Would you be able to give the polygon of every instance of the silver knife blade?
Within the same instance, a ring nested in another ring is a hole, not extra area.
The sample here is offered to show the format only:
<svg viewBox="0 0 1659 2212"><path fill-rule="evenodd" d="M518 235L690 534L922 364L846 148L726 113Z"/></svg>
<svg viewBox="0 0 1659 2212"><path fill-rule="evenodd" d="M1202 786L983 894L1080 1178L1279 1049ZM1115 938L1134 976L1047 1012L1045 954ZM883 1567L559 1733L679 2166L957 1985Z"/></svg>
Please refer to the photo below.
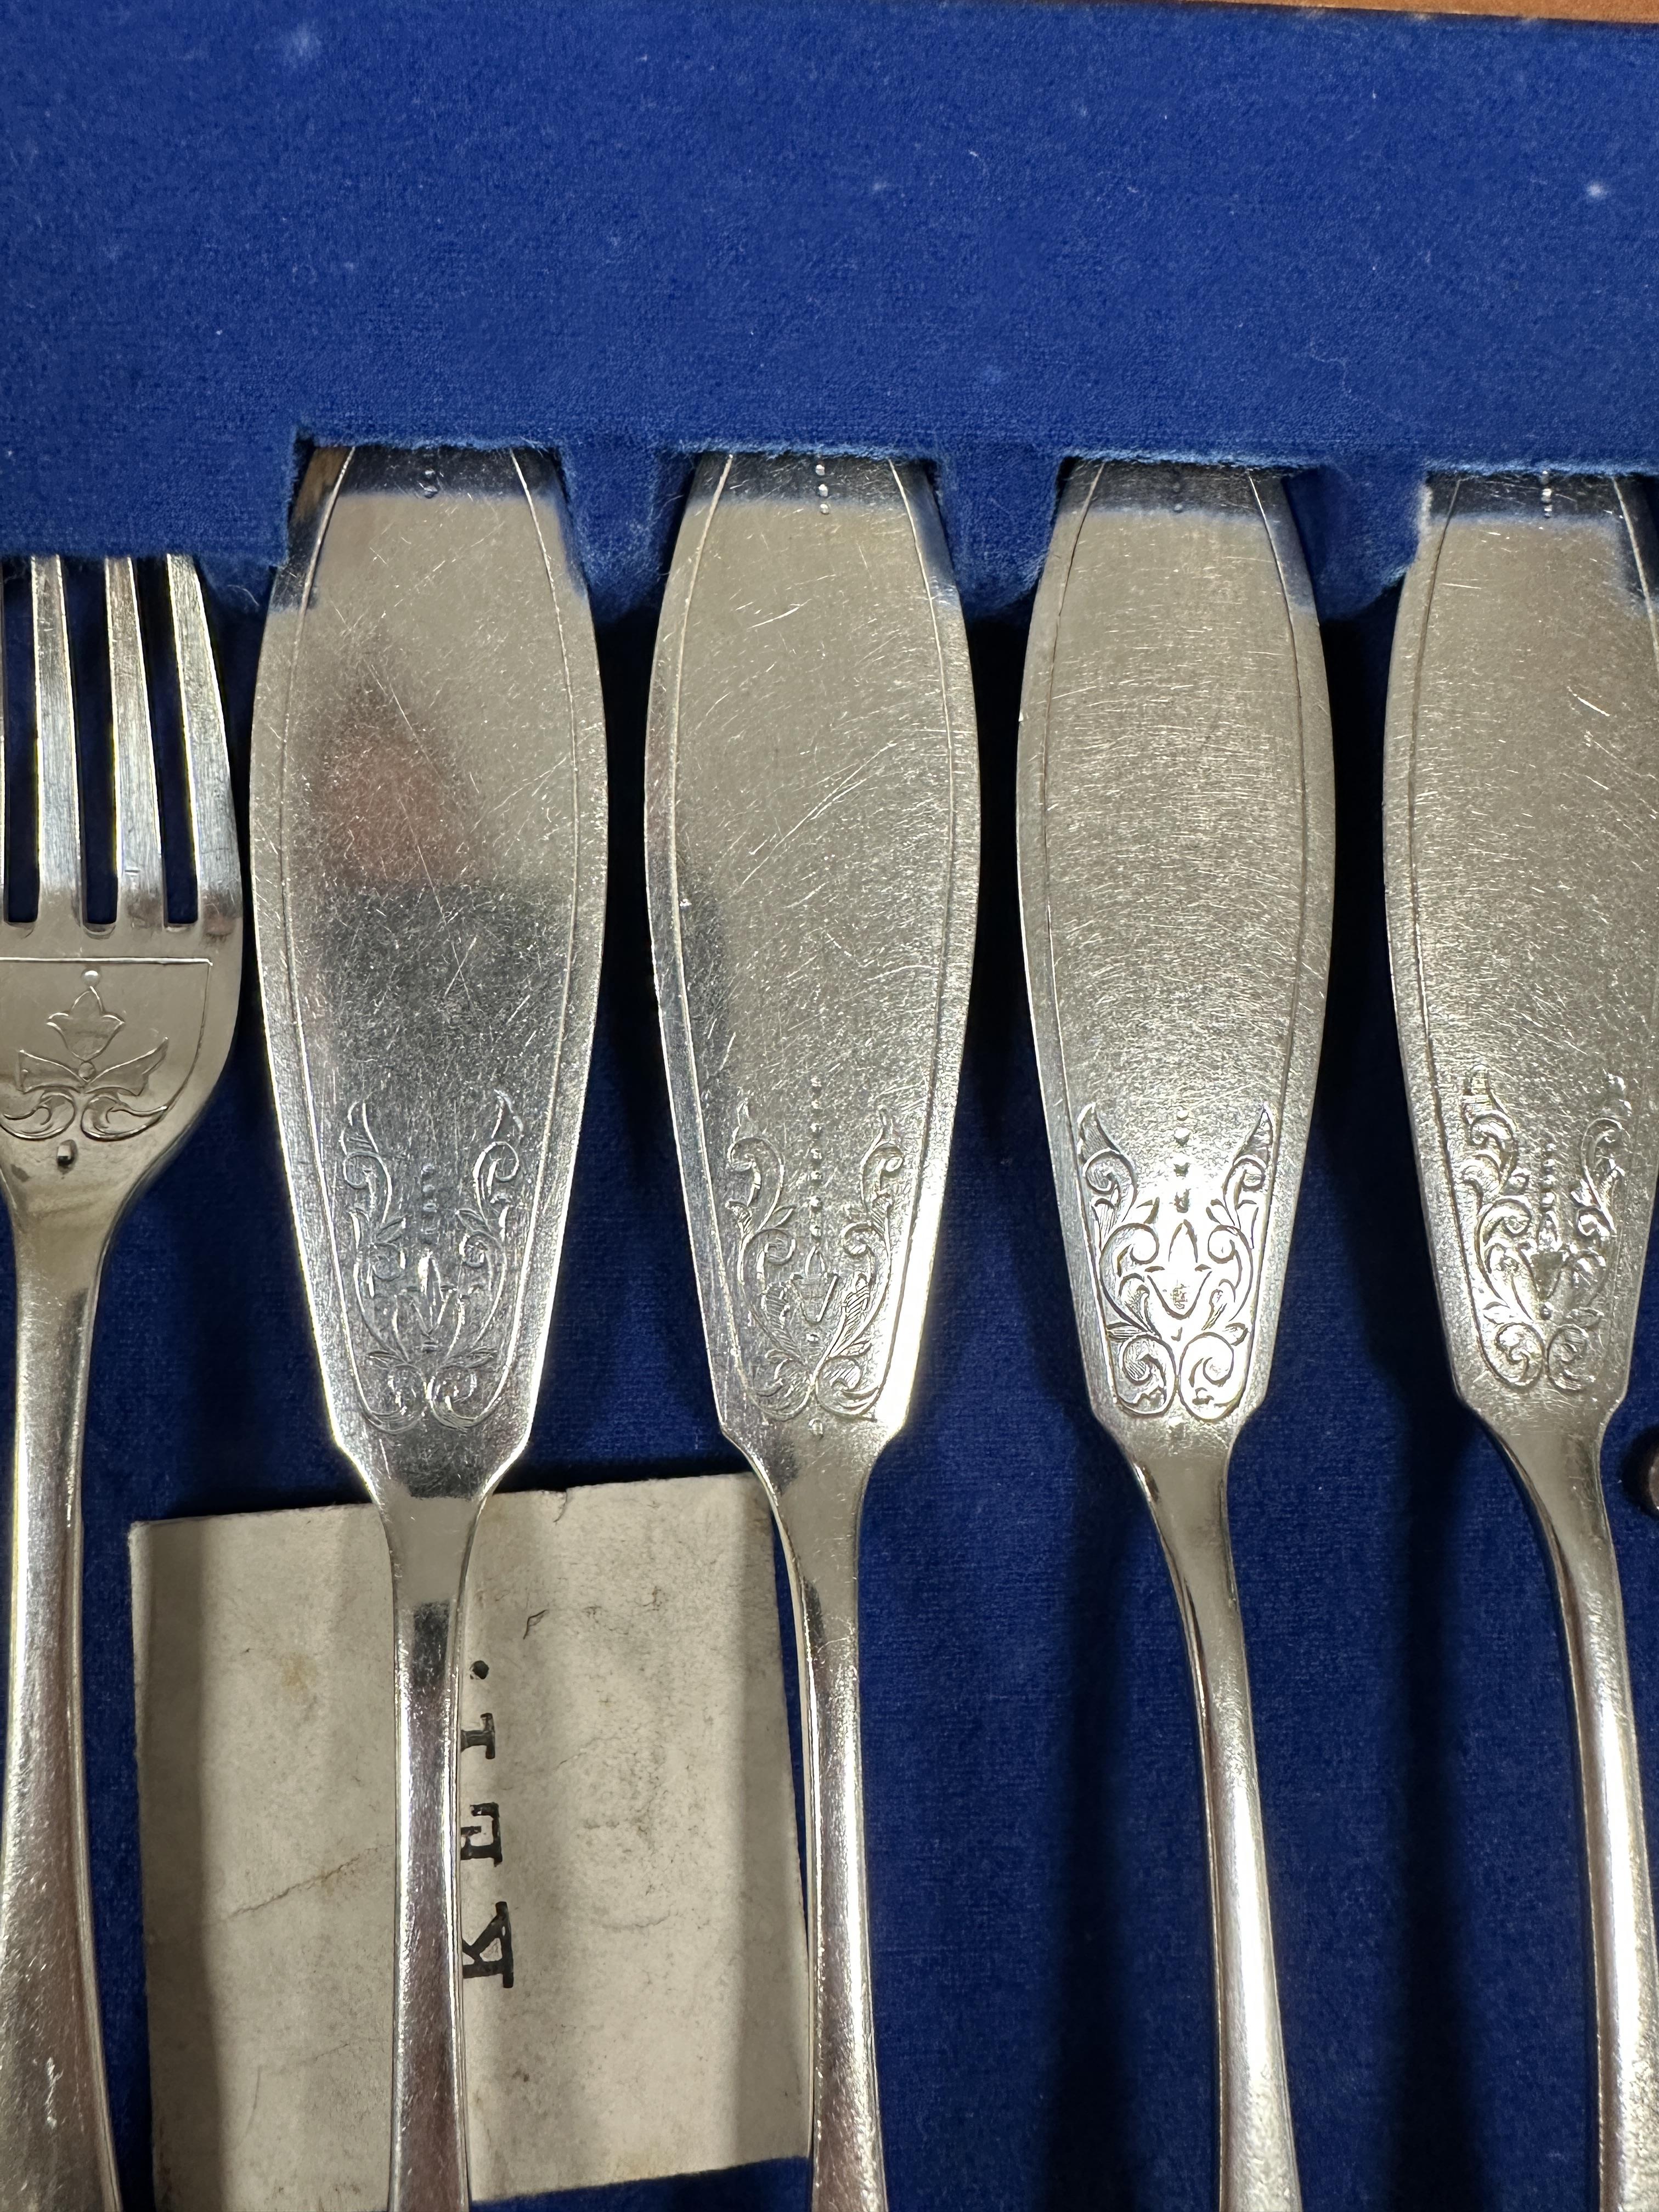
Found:
<svg viewBox="0 0 1659 2212"><path fill-rule="evenodd" d="M486 1494L527 1442L541 1376L594 1020L605 888L605 750L598 662L557 483L545 463L508 453L361 451L315 456L295 506L293 551L272 594L256 700L251 813L254 901L270 1072L311 1316L332 1431L380 1506L392 1558L398 1729L398 1866L390 2212L456 2212L469 2201L455 1881L456 1638L473 1528Z"/></svg>
<svg viewBox="0 0 1659 2212"><path fill-rule="evenodd" d="M1400 606L1389 694L1385 809L1386 883L1396 1014L1441 1312L1457 1390L1503 1444L1541 1527L1553 1567L1569 1650L1583 1781L1597 1997L1601 2202L1607 2208L1659 2207L1659 1977L1622 1601L1600 1477L1600 1440L1626 1390L1659 1158L1659 673L1653 533L1637 487L1609 478L1509 478L1438 482Z"/></svg>
<svg viewBox="0 0 1659 2212"><path fill-rule="evenodd" d="M261 665L253 757L254 891L270 1060L316 1340L335 1438L373 1490L392 1464L447 1492L476 1490L517 1456L528 1439L544 1353L596 1006L605 864L603 717L591 629L556 479L532 457L498 453L421 455L362 449L318 456L295 507L293 554L274 591Z"/></svg>
<svg viewBox="0 0 1659 2212"><path fill-rule="evenodd" d="M1329 724L1318 631L1300 546L1277 479L1237 471L1092 463L1073 468L1032 618L1022 715L1018 843L1024 934L1040 1073L1078 1324L1094 1409L1133 1467L1156 1519L1182 1614L1197 1699L1210 1853L1218 2014L1221 2203L1236 2212L1292 2212L1300 2202L1279 2008L1244 1644L1225 1514L1232 1441L1265 1392L1307 1136L1323 1016L1334 849Z"/></svg>
<svg viewBox="0 0 1659 2212"><path fill-rule="evenodd" d="M702 462L677 544L658 641L647 761L648 893L669 1085L720 1424L768 1486L792 1575L803 1681L814 1972L814 2199L819 2212L877 2212L885 2203L870 1994L858 1709L857 1532L870 1468L908 1409L937 1232L965 1016L977 880L977 776L965 638L931 491L915 468L851 458L725 456Z"/></svg>

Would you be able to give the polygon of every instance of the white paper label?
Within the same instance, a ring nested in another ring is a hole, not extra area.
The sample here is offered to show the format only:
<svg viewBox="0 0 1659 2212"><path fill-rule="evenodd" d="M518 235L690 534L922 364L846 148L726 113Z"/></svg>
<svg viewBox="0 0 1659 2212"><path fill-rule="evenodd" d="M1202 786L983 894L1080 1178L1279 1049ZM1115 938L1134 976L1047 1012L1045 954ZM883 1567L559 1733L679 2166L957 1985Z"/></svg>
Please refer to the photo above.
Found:
<svg viewBox="0 0 1659 2212"><path fill-rule="evenodd" d="M485 1507L471 1572L462 1708L460 1884L472 2191L481 2201L805 2154L807 2147L806 1962L769 1519L757 1485L735 1474L505 1496ZM379 1518L368 1506L139 1524L131 1531L143 1864L156 2185L160 2212L368 2212L386 2202L393 1887L390 1574Z"/></svg>

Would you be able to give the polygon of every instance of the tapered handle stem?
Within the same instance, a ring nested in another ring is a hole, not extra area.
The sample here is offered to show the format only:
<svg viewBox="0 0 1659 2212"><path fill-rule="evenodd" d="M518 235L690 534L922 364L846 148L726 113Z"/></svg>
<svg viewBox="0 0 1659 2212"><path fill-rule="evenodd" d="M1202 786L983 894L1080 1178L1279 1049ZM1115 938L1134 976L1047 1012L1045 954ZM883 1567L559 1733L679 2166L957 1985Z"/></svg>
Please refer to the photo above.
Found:
<svg viewBox="0 0 1659 2212"><path fill-rule="evenodd" d="M397 1731L397 1884L392 2115L388 2212L462 2212L470 2204L456 1858L459 1634L467 1567L478 1508L473 1502L441 1498L401 1499L387 1522L393 1579Z"/></svg>
<svg viewBox="0 0 1659 2212"><path fill-rule="evenodd" d="M103 2063L88 1859L82 1704L81 1593L82 1546L81 1464L90 1349L105 1239L100 1230L36 1237L22 1224L16 1230L18 1318L9 1676L3 1838L0 1842L0 2207L6 2212L117 2212L119 2202Z"/></svg>
<svg viewBox="0 0 1659 2212"><path fill-rule="evenodd" d="M1219 2202L1223 2212L1299 2212L1300 2197L1279 2010L1246 1653L1226 1516L1226 1454L1218 1449L1182 1455L1140 1469L1171 1574L1186 1636L1197 1711L1209 1853L1218 2045Z"/></svg>
<svg viewBox="0 0 1659 2212"><path fill-rule="evenodd" d="M1659 2212L1659 1975L1640 1776L1620 1587L1594 1440L1535 1431L1504 1442L1537 1517L1553 1568L1569 1660L1581 1778L1596 1999L1601 2212Z"/></svg>
<svg viewBox="0 0 1659 2212"><path fill-rule="evenodd" d="M859 1514L861 1494L813 1495L804 1484L787 1495L779 1516L794 1601L802 1696L810 1929L812 1957L813 2155L812 2212L885 2212L886 2199L875 2051L862 1789L858 1607Z"/></svg>

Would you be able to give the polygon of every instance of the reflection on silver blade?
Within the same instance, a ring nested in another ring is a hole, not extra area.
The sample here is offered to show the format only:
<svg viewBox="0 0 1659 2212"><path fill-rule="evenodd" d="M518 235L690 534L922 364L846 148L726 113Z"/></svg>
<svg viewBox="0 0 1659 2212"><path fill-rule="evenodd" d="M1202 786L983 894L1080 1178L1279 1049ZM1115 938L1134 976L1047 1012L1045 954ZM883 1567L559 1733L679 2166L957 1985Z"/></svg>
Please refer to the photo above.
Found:
<svg viewBox="0 0 1659 2212"><path fill-rule="evenodd" d="M510 453L392 452L319 453L301 488L290 559L275 589L259 671L251 812L256 916L271 1074L311 1313L334 1434L380 1506L392 1551L398 1641L399 1888L391 2212L449 2212L467 2201L454 1893L454 1630L472 1532L483 1498L526 1443L541 1373L593 1024L603 915L605 836L604 726L591 628L557 484L544 464Z"/></svg>
<svg viewBox="0 0 1659 2212"><path fill-rule="evenodd" d="M962 1044L976 889L977 784L966 642L931 494L916 470L858 459L725 457L703 462L678 538L659 637L647 753L647 860L651 916L671 1092L716 1399L723 1426L768 1486L794 1586L804 1691L815 1976L814 2203L819 2212L876 2212L885 2203L871 2010L858 1718L857 1564L860 1513L871 1466L908 1412L932 1265Z"/></svg>
<svg viewBox="0 0 1659 2212"><path fill-rule="evenodd" d="M1600 1478L1600 1440L1625 1392L1659 1158L1659 655L1656 652L1653 534L1637 488L1609 478L1443 481L1401 599L1389 686L1385 842L1390 948L1402 1056L1443 1319L1457 1389L1502 1443L1538 1517L1555 1572L1571 1663L1583 1792L1597 2000L1601 2203L1626 2212L1659 2204L1659 1980L1621 1597Z"/></svg>
<svg viewBox="0 0 1659 2212"><path fill-rule="evenodd" d="M1266 1389L1312 1101L1323 1011L1334 856L1329 728L1319 639L1302 553L1278 481L1238 471L1085 464L1069 477L1034 615L1024 696L1018 841L1025 943L1041 1077L1079 1328L1095 1411L1132 1464L1157 1520L1187 1635L1198 1707L1210 1850L1218 2018L1221 2203L1237 2212L1294 2212L1299 2195L1280 2027L1243 1630L1229 1546L1225 1496L1231 1446Z"/></svg>

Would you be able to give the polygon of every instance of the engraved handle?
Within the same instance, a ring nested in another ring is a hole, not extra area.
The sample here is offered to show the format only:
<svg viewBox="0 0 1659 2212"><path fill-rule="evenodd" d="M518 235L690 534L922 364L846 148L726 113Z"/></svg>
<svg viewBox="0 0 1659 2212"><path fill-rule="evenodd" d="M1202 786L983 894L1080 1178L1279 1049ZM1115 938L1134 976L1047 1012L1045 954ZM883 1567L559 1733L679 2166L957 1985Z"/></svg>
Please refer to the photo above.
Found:
<svg viewBox="0 0 1659 2212"><path fill-rule="evenodd" d="M1219 2198L1222 2212L1299 2212L1300 2197L1277 1988L1263 1832L1243 1625L1231 1551L1226 1505L1227 1456L1220 1449L1157 1461L1139 1468L1172 1577L1186 1637L1197 1710L1208 1841L1218 2033Z"/></svg>
<svg viewBox="0 0 1659 2212"><path fill-rule="evenodd" d="M386 1520L392 1563L397 1724L397 1885L392 2116L388 2212L464 2212L470 2203L457 1888L458 1628L478 1504L441 1498L404 1498Z"/></svg>
<svg viewBox="0 0 1659 2212"><path fill-rule="evenodd" d="M0 2204L4 2212L118 2212L119 2201L104 2072L88 1864L82 1707L81 1593L82 1543L80 1477L88 1362L106 1233L58 1220L47 1236L15 1224L18 1299L16 1407L9 1674L3 1828L0 1853Z"/></svg>
<svg viewBox="0 0 1659 2212"><path fill-rule="evenodd" d="M1639 1768L1620 1588L1595 1443L1542 1431L1502 1440L1536 1515L1553 1569L1569 1658L1581 1777L1596 1995L1601 2212L1659 2212L1659 1978Z"/></svg>
<svg viewBox="0 0 1659 2212"><path fill-rule="evenodd" d="M813 2165L811 2212L885 2212L886 2197L875 2054L863 1811L859 1668L858 1563L862 1480L849 1492L808 1477L775 1498L793 1597L802 1698L810 1932L812 1964Z"/></svg>

